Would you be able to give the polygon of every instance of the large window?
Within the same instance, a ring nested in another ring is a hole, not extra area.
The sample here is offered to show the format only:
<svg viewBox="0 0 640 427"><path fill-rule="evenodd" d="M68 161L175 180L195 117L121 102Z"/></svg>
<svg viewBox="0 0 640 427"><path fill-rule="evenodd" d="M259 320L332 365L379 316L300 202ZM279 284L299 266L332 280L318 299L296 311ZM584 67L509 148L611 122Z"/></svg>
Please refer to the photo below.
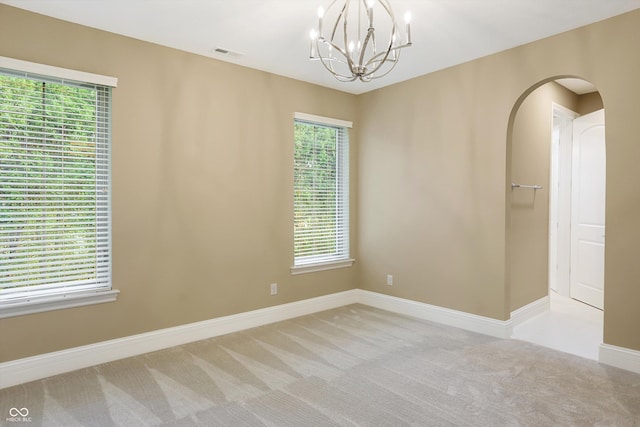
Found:
<svg viewBox="0 0 640 427"><path fill-rule="evenodd" d="M95 298L115 298L111 285L110 165L110 118L111 88L104 85L77 81L0 67L0 317L97 302Z"/></svg>
<svg viewBox="0 0 640 427"><path fill-rule="evenodd" d="M353 263L349 250L349 153L348 130L352 123L303 114L296 113L294 123L295 140L294 163L294 265L291 272L296 273L321 269L349 266Z"/></svg>

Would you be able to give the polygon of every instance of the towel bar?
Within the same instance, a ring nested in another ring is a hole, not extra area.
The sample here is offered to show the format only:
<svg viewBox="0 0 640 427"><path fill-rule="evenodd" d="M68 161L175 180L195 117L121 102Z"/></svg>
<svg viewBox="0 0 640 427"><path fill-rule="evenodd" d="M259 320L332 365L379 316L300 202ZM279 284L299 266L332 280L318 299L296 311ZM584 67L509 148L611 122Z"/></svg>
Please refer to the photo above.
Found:
<svg viewBox="0 0 640 427"><path fill-rule="evenodd" d="M543 187L538 185L526 185L511 183L512 189L517 188L523 188L537 190L543 189Z"/></svg>

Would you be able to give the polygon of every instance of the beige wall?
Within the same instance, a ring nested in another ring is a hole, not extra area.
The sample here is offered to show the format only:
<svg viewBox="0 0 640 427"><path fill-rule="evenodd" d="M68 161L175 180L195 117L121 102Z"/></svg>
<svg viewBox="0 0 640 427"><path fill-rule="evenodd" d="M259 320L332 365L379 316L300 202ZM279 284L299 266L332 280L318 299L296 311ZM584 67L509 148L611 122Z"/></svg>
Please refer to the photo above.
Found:
<svg viewBox="0 0 640 427"><path fill-rule="evenodd" d="M640 251L640 223L638 219L640 170L636 165L640 155L638 111L632 93L640 93L640 57L635 40L640 36L640 10L540 41L421 77L360 96L360 170L359 207L360 287L401 297L499 319L509 319L512 299L525 301L534 297L511 286L507 253L511 236L507 227L510 213L511 137L519 104L539 85L557 77L581 77L595 84L603 98L607 117L607 244L605 264L605 314L604 341L609 344L640 350L640 307L640 286L636 285L640 272L637 256ZM385 286L385 274L394 274L394 287ZM546 266L542 262L536 275L542 277Z"/></svg>
<svg viewBox="0 0 640 427"><path fill-rule="evenodd" d="M292 276L289 269L293 259L293 115L296 111L356 121L356 96L67 23L0 5L0 55L120 78L113 97L113 286L121 291L117 302L0 320L0 362L323 295L353 288L357 281L355 268ZM356 216L355 191L357 184L357 127L352 133L352 214ZM279 282L279 295L269 296L269 283ZM352 252L357 257L354 226Z"/></svg>
<svg viewBox="0 0 640 427"><path fill-rule="evenodd" d="M122 295L113 303L0 320L1 347L0 362L359 287L498 319L509 318L512 292L507 264L511 134L513 113L526 92L551 77L578 76L597 84L607 109L607 234L605 314L605 343L640 350L640 289L635 278L640 277L640 225L637 218L640 197L637 189L640 127L633 93L640 92L640 61L635 40L640 37L640 11L356 97L307 84L0 6L0 55L119 77L120 83L114 94L113 163L113 219L114 285ZM292 254L292 114L294 110L355 121L352 139L352 216L355 268L290 277ZM281 294L270 298L267 284L278 281ZM385 274L394 274L394 287L385 286Z"/></svg>
<svg viewBox="0 0 640 427"><path fill-rule="evenodd" d="M603 100L598 92L591 92L593 93L584 94L579 96L577 109L575 111L581 115L584 115L604 108Z"/></svg>
<svg viewBox="0 0 640 427"><path fill-rule="evenodd" d="M359 218L361 288L489 317L506 318L505 298L504 191L504 170L506 123L501 132L495 125L510 114L510 103L500 101L502 90L498 84L504 76L494 78L481 60L409 81L360 96L360 159ZM394 286L386 286L386 274L394 274Z"/></svg>

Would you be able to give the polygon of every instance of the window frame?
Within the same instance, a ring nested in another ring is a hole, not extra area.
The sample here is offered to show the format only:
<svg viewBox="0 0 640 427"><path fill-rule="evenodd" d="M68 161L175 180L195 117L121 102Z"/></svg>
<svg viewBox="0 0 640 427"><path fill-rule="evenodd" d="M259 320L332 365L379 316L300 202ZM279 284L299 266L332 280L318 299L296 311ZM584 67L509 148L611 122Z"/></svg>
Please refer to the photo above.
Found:
<svg viewBox="0 0 640 427"><path fill-rule="evenodd" d="M88 85L102 86L109 91L108 104L105 108L104 113L107 118L107 152L105 156L107 163L107 205L106 209L108 218L106 222L108 246L108 287L103 284L89 289L70 291L65 291L65 282L60 282L60 286L52 287L50 291L36 289L19 297L5 298L0 294L0 318L4 318L87 305L115 301L119 292L113 288L111 273L113 259L112 255L111 232L111 113L112 102L111 89L117 87L117 78L14 59L0 56L0 68L11 75L28 79L38 76L43 80L51 80L58 83L74 85Z"/></svg>
<svg viewBox="0 0 640 427"><path fill-rule="evenodd" d="M350 226L350 156L349 131L353 126L352 122L343 120L296 112L294 116L294 130L296 124L301 123L323 127L336 128L343 133L343 151L338 151L336 163L337 174L341 174L340 178L342 189L341 193L343 218L343 230L341 234L343 241L342 257L330 260L322 259L327 257L302 256L296 257L294 242L293 261L291 268L292 275L342 268L351 267L355 261L351 256L350 249L350 241L351 237ZM306 258L308 262L297 263L299 258ZM295 191L294 194L294 217L296 212L295 201ZM295 158L295 132L294 134L294 160ZM293 239L295 243L295 227ZM314 258L319 259L318 261L313 261ZM336 240L340 239L336 235Z"/></svg>

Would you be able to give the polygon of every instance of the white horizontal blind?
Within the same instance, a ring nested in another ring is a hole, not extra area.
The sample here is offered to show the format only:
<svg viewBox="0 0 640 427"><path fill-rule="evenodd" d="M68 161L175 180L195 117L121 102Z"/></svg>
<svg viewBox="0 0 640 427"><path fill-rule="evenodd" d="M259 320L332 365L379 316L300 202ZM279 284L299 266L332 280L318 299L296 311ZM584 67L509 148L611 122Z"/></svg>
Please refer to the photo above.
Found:
<svg viewBox="0 0 640 427"><path fill-rule="evenodd" d="M297 118L294 123L295 129L294 180L294 266L300 266L349 259L349 157L348 128Z"/></svg>
<svg viewBox="0 0 640 427"><path fill-rule="evenodd" d="M0 303L13 303L86 292L111 289L110 168L110 108L111 88L102 85L73 82L26 73L0 69Z"/></svg>

